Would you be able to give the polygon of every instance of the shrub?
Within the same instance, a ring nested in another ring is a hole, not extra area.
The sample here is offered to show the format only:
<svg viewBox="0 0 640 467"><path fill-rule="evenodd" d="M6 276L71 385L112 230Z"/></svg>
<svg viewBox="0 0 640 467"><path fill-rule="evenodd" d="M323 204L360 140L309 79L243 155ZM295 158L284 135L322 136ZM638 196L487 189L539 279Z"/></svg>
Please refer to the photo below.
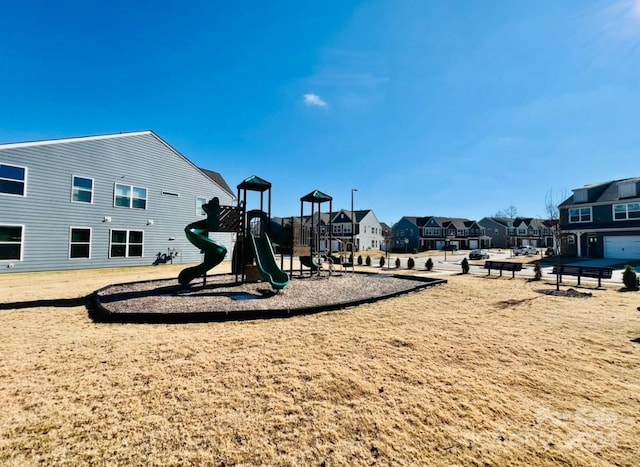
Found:
<svg viewBox="0 0 640 467"><path fill-rule="evenodd" d="M360 267L363 263L363 260L361 255L358 255L357 262L357 263Z"/></svg>
<svg viewBox="0 0 640 467"><path fill-rule="evenodd" d="M384 256L380 256L379 263L379 264L381 268L385 265L385 258Z"/></svg>
<svg viewBox="0 0 640 467"><path fill-rule="evenodd" d="M407 264L407 268L409 269L413 269L415 265L415 262L413 258L409 258Z"/></svg>
<svg viewBox="0 0 640 467"><path fill-rule="evenodd" d="M469 264L467 258L464 258L461 263L462 273L464 274L468 274L469 272Z"/></svg>
<svg viewBox="0 0 640 467"><path fill-rule="evenodd" d="M366 265L367 266L371 266L372 262L371 258L368 254L365 261Z"/></svg>
<svg viewBox="0 0 640 467"><path fill-rule="evenodd" d="M623 274L623 282L625 286L628 290L638 290L638 278L636 273L634 269L631 265L626 265Z"/></svg>
<svg viewBox="0 0 640 467"><path fill-rule="evenodd" d="M539 263L536 263L534 267L534 280L540 280L542 276L542 271L541 267Z"/></svg>
<svg viewBox="0 0 640 467"><path fill-rule="evenodd" d="M432 258L428 258L426 262L425 263L425 267L427 271L431 271L433 268L433 262Z"/></svg>
<svg viewBox="0 0 640 467"><path fill-rule="evenodd" d="M399 258L396 258L395 262L395 266L396 268L400 268L401 264L401 262Z"/></svg>

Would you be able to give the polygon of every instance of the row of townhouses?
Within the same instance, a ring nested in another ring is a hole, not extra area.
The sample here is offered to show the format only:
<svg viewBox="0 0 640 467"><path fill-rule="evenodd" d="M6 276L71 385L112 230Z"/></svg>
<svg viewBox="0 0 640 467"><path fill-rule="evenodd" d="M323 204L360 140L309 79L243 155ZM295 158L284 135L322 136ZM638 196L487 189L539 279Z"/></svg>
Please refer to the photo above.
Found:
<svg viewBox="0 0 640 467"><path fill-rule="evenodd" d="M559 219L550 220L518 217L513 219L496 217L486 217L476 222L468 219L436 217L414 217L406 216L393 226L391 238L391 248L397 251L412 251L430 249L440 249L446 245L454 245L460 248L511 248L523 245L552 248L564 256L624 259L640 259L640 176L587 185L572 190L573 194L558 206Z"/></svg>
<svg viewBox="0 0 640 467"><path fill-rule="evenodd" d="M412 216L405 216L392 227L392 250L397 251L422 251L436 249L441 249L446 246L454 246L460 249L493 248L512 248L529 245L540 247L554 247L554 222L541 219L529 218L516 218L486 217L478 221L461 218L452 218L433 216L420 217Z"/></svg>
<svg viewBox="0 0 640 467"><path fill-rule="evenodd" d="M187 263L201 261L201 253L187 242L183 230L186 225L204 217L203 204L217 196L222 205L235 205L236 198L220 173L198 167L151 131L140 132L0 145L0 273L146 265L168 257ZM339 210L331 215L324 213L312 224L309 216L302 219L303 225L315 225L326 240L330 224L332 237L342 246L352 243L356 251L389 249L398 252L423 251L453 245L461 249L488 248L511 248L523 245L552 248L564 255L600 258L640 258L640 178L629 178L584 186L573 190L573 194L558 206L559 219L485 217L478 221L461 218L404 216L392 228L379 221L373 210ZM210 235L232 252L235 237L232 233L218 232Z"/></svg>

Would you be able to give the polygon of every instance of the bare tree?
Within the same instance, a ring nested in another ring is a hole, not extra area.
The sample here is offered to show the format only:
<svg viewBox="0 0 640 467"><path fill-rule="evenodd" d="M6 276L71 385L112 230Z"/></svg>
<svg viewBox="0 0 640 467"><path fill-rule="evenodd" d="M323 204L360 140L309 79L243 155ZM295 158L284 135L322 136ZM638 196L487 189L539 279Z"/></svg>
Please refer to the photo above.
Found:
<svg viewBox="0 0 640 467"><path fill-rule="evenodd" d="M517 209L515 206L511 205L510 206L503 210L499 211L495 214L495 217L507 218L512 219L516 218L518 215Z"/></svg>
<svg viewBox="0 0 640 467"><path fill-rule="evenodd" d="M515 245L512 237L509 230L513 228L512 222L518 215L516 206L511 205L503 210L497 212L495 217L502 218L506 218L511 220L508 226L507 237L507 246L512 249Z"/></svg>
<svg viewBox="0 0 640 467"><path fill-rule="evenodd" d="M549 190L545 196L545 213L550 224L552 230L554 249L555 254L559 254L560 240L561 234L559 220L559 204L567 198L567 191L563 190L556 194L554 194L553 190Z"/></svg>

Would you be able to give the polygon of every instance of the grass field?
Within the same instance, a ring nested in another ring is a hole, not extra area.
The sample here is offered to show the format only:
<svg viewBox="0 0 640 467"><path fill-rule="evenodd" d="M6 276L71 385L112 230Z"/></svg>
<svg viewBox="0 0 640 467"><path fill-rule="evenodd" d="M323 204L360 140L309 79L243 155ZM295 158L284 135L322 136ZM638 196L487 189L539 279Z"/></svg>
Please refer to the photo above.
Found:
<svg viewBox="0 0 640 467"><path fill-rule="evenodd" d="M590 297L563 297L540 293L555 286L521 279L452 275L447 285L357 308L289 319L182 325L93 324L77 299L109 283L178 276L179 266L116 270L0 275L0 465L138 465L142 464L261 465L640 465L640 331L640 294L611 289L578 291L593 293Z"/></svg>

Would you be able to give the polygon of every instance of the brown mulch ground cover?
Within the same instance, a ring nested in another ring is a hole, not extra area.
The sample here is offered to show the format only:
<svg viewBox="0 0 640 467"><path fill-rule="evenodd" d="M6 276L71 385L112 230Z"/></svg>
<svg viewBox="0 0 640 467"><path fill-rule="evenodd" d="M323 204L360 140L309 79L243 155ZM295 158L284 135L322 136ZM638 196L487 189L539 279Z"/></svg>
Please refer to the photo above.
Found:
<svg viewBox="0 0 640 467"><path fill-rule="evenodd" d="M270 317L269 311L282 311L294 314L298 311L336 309L404 293L447 281L440 279L434 279L386 274L364 273L342 273L308 276L295 276L283 290L274 290L266 282L238 283L240 277L230 274L217 274L208 276L205 284L201 278L184 287L175 279L145 281L107 286L94 294L96 305L110 314L106 318L127 314L150 315L164 314L169 315L182 314L186 317L191 314L202 313L224 315L232 319L236 316L242 316L238 312L255 312L250 315Z"/></svg>
<svg viewBox="0 0 640 467"><path fill-rule="evenodd" d="M639 293L608 289L575 289L592 296L550 295L539 292L554 285L520 279L451 275L446 285L350 309L285 319L197 324L94 324L80 299L109 284L176 277L180 266L119 270L0 275L0 465L165 464L274 465L640 465L640 332Z"/></svg>

